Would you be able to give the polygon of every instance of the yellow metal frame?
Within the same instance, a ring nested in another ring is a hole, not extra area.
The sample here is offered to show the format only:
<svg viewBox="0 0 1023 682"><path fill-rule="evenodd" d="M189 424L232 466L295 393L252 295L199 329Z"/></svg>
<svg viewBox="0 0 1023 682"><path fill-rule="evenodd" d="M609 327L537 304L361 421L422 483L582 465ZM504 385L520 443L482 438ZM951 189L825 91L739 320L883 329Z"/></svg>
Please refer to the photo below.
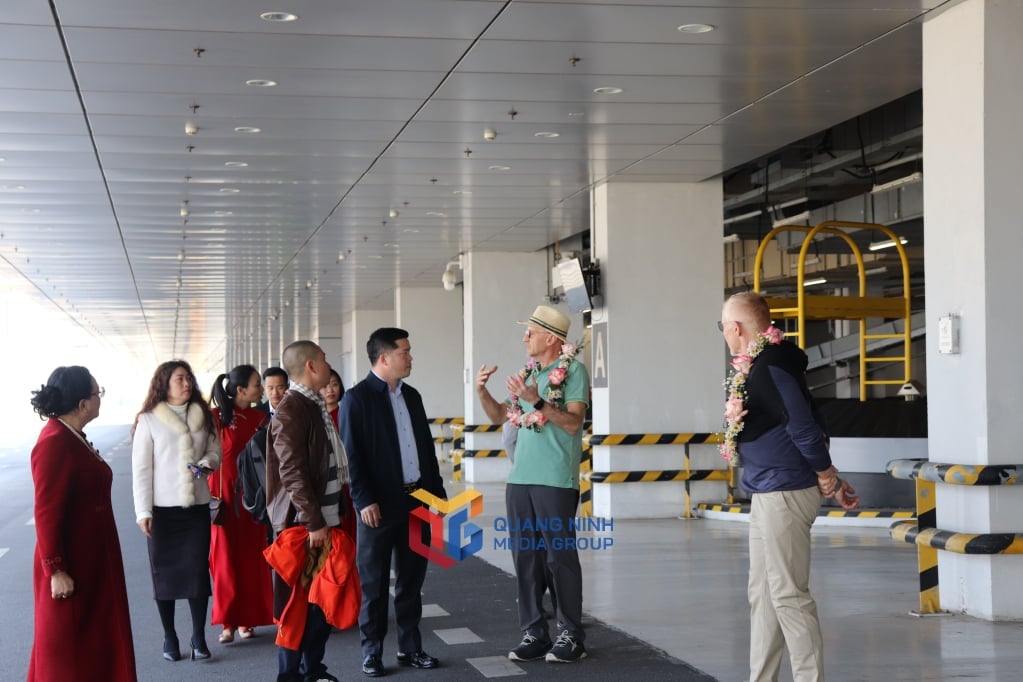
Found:
<svg viewBox="0 0 1023 682"><path fill-rule="evenodd" d="M858 320L860 327L859 339L860 375L859 393L861 402L866 400L866 386L880 384L901 385L911 381L911 309L908 258L899 237L889 228L879 224L829 220L814 226L785 225L774 228L761 241L756 256L754 267L754 291L760 292L762 262L767 245L779 234L786 231L806 232L797 261L797 298L767 297L767 302L775 319L797 319L797 332L788 334L798 336L798 345L805 350L806 344L805 329L807 320ZM807 295L804 288L806 258L815 237L821 233L830 234L845 241L856 261L858 272L859 296ZM902 268L903 292L901 297L871 297L866 295L865 267L861 250L848 233L850 229L879 231L892 241L898 253ZM903 362L905 376L900 380L867 380L867 364L884 362ZM867 339L902 338L904 347L903 355L868 357L866 351ZM867 317L900 318L904 319L903 332L898 334L866 334L866 321Z"/></svg>

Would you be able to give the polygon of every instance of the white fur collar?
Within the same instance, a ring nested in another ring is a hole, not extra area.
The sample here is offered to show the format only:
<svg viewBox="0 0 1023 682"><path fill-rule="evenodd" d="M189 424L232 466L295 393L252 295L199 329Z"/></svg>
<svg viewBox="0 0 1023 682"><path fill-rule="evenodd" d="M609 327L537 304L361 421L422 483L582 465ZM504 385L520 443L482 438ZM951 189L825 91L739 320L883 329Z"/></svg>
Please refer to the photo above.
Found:
<svg viewBox="0 0 1023 682"><path fill-rule="evenodd" d="M204 423L204 416L201 408L198 404L190 403L186 412L187 424L170 408L165 401L157 404L153 411L154 416L163 424L178 435L178 452L180 464L179 477L179 500L182 507L191 507L195 502L195 481L187 465L196 463L205 453L195 453L193 435L202 430Z"/></svg>

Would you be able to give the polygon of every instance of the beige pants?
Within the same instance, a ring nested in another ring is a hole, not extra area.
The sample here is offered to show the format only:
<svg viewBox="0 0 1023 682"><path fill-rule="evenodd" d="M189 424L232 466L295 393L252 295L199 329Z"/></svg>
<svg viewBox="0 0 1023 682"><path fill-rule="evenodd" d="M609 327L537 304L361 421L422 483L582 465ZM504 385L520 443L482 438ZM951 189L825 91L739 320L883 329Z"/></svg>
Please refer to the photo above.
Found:
<svg viewBox="0 0 1023 682"><path fill-rule="evenodd" d="M749 534L750 568L748 591L751 615L750 682L773 682L777 681L784 648L788 649L795 682L824 681L822 640L815 602L809 591L810 555L811 547L810 528L815 519L821 500L818 488L812 487L804 490L753 494Z"/></svg>

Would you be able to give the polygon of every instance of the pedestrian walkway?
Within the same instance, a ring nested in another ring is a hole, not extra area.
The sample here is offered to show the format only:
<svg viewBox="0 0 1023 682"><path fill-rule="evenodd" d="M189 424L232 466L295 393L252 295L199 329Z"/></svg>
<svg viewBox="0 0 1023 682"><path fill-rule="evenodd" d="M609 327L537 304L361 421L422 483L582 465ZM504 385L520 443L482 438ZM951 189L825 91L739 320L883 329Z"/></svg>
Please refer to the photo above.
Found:
<svg viewBox="0 0 1023 682"><path fill-rule="evenodd" d="M471 520L483 529L483 547L476 555L445 569L432 564L423 589L425 609L422 625L424 648L443 663L432 672L396 667L393 619L383 656L391 677L410 680L557 679L736 682L747 679L748 631L746 526L742 523L701 519L649 521L614 519L601 530L587 530L579 535L600 540L581 553L589 657L572 665L510 662L505 655L519 641L510 553L502 544L503 484L475 485L484 497L483 514ZM814 527L812 589L819 603L829 681L866 681L979 679L1009 682L1021 679L1023 623L990 623L961 615L921 619L907 615L917 604L915 548L891 540L883 528ZM127 426L123 428L112 447L99 446L114 471L114 506L122 541L140 681L151 682L257 681L275 679L276 661L272 627L263 627L256 638L223 645L216 642L217 628L206 628L213 659L168 663L161 658L162 635L154 604L144 538L133 522ZM31 637L31 558L34 544L28 454L6 454L0 473L0 560L0 680L24 680ZM363 680L357 629L332 633L324 662L342 680ZM187 633L187 613L182 603L178 611L178 632ZM447 482L449 497L465 489L464 484ZM781 680L791 679L785 665Z"/></svg>

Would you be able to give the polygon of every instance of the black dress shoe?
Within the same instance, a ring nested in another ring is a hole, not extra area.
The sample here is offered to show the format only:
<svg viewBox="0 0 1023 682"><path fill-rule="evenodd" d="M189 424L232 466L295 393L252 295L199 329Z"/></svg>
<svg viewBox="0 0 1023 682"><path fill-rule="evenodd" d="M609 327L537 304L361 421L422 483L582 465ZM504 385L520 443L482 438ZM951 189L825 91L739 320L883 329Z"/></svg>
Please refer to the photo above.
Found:
<svg viewBox="0 0 1023 682"><path fill-rule="evenodd" d="M208 659L212 656L205 641L198 642L193 638L191 641L191 660L201 660Z"/></svg>
<svg viewBox="0 0 1023 682"><path fill-rule="evenodd" d="M181 657L179 646L177 639L165 639L163 647L163 658L170 662L179 661Z"/></svg>
<svg viewBox="0 0 1023 682"><path fill-rule="evenodd" d="M377 656L370 655L365 657L361 667L361 671L368 676L377 677L386 675L386 670L383 665L381 658Z"/></svg>
<svg viewBox="0 0 1023 682"><path fill-rule="evenodd" d="M410 666L419 669L431 669L439 666L439 662L437 658L431 656L421 650L411 654L397 653L397 660L398 664L404 666Z"/></svg>

